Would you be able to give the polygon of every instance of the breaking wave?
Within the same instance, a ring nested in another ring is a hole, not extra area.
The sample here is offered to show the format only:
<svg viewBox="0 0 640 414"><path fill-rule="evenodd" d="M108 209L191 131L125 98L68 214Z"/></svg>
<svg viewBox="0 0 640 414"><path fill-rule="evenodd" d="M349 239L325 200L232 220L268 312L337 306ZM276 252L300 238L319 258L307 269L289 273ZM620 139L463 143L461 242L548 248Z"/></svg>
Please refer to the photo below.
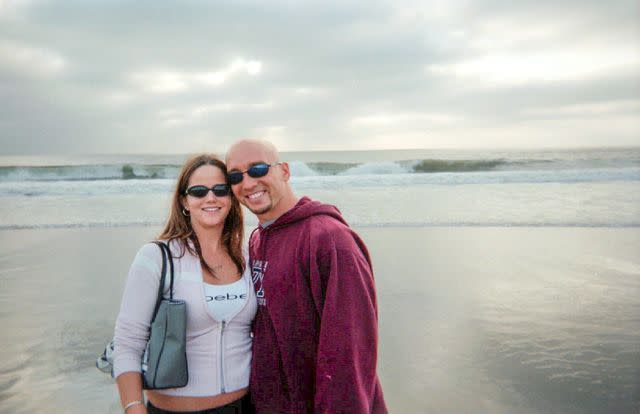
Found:
<svg viewBox="0 0 640 414"><path fill-rule="evenodd" d="M180 165L154 165L132 164L114 164L112 165L104 164L102 165L76 165L54 166L6 166L0 167L0 181L76 181L109 180L150 179L171 179L177 177L180 169Z"/></svg>
<svg viewBox="0 0 640 414"><path fill-rule="evenodd" d="M495 159L423 159L392 161L354 162L311 162L293 161L289 162L293 177L339 176L453 173L470 173L502 171L530 171L534 170L551 171L640 167L640 160L626 160L621 164L612 159L604 163L600 160L532 159L509 160L499 158ZM0 182L67 181L126 180L143 179L147 180L162 179L176 179L181 166L177 164L151 164L123 163L119 164L29 166L0 166Z"/></svg>

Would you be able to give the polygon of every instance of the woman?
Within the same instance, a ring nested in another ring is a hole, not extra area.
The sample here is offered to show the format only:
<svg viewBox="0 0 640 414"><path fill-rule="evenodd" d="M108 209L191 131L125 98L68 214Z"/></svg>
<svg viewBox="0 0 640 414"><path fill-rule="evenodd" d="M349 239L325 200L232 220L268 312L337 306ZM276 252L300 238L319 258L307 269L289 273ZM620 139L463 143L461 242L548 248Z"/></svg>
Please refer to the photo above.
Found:
<svg viewBox="0 0 640 414"><path fill-rule="evenodd" d="M251 358L251 324L257 307L248 267L242 255L243 228L242 211L227 182L225 164L214 156L203 154L189 159L182 168L173 197L169 220L158 238L169 243L174 261L174 299L187 301L187 332L186 347L189 381L185 387L162 390L147 391L148 406L143 406L141 370L141 360L149 333L149 328L158 289L162 259L160 248L152 243L144 245L139 251L130 269L115 330L114 374L126 414L187 412L210 413L246 413L248 409L248 389Z"/></svg>

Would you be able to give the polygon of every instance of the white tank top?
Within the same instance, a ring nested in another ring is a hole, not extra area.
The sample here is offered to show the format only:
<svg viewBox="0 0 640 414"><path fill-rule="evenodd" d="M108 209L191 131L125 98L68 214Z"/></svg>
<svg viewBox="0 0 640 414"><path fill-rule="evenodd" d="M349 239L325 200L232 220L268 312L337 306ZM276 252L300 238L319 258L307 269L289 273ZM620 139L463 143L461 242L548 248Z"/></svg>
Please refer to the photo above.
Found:
<svg viewBox="0 0 640 414"><path fill-rule="evenodd" d="M245 280L241 278L237 281L230 284L218 285L204 283L205 298L207 305L207 309L210 315L218 321L227 321L244 306L247 300L247 285Z"/></svg>

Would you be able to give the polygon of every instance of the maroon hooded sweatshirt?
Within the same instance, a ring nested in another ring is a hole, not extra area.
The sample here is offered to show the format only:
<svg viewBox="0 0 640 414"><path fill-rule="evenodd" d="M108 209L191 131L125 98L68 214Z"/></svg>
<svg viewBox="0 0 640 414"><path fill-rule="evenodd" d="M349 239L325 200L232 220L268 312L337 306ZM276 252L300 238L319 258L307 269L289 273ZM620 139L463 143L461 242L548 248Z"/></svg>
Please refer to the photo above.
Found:
<svg viewBox="0 0 640 414"><path fill-rule="evenodd" d="M375 289L369 254L363 242L344 220L337 208L304 197L290 210L264 229L260 227L253 233L250 242L250 258L254 285L258 302L258 311L255 319L251 379L251 395L258 414L331 413L388 413L376 371L377 347L377 310Z"/></svg>

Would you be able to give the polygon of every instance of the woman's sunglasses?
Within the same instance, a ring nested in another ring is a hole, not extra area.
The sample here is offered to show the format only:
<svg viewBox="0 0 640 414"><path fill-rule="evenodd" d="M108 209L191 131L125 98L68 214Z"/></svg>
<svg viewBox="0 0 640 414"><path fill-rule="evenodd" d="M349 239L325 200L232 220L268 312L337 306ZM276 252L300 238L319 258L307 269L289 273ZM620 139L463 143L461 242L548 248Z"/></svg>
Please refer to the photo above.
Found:
<svg viewBox="0 0 640 414"><path fill-rule="evenodd" d="M284 162L278 162L271 164L263 163L255 164L245 171L232 171L227 174L228 180L231 185L235 185L241 182L243 178L244 173L247 173L250 177L255 178L263 177L268 174L270 167L280 165Z"/></svg>
<svg viewBox="0 0 640 414"><path fill-rule="evenodd" d="M196 198L201 198L206 197L209 191L212 191L216 197L221 197L228 196L230 192L230 187L226 184L217 184L210 188L203 185L196 185L189 188L185 191L185 195L189 195Z"/></svg>

